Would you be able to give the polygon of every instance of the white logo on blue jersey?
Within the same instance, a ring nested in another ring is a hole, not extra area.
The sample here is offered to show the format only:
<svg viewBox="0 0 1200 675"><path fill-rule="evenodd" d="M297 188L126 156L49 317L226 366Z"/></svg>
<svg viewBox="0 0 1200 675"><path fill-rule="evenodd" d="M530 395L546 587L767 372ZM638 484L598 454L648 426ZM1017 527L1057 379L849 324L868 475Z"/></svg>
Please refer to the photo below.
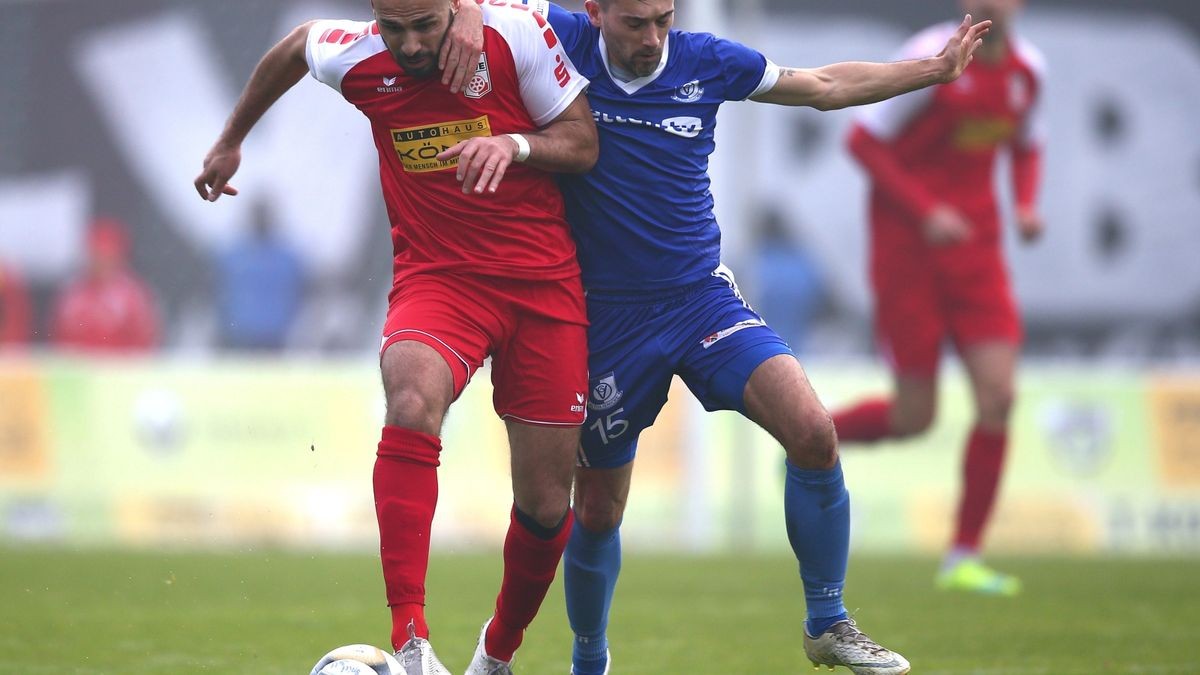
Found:
<svg viewBox="0 0 1200 675"><path fill-rule="evenodd" d="M693 80L676 88L676 92L672 97L673 100L683 103L692 103L697 101L703 96L704 88L700 86L699 80Z"/></svg>
<svg viewBox="0 0 1200 675"><path fill-rule="evenodd" d="M765 327L766 323L761 319L748 319L739 322L734 325L711 334L704 338L701 342L702 348L706 350L710 348L723 339L733 334L749 328L760 327Z"/></svg>
<svg viewBox="0 0 1200 675"><path fill-rule="evenodd" d="M594 120L598 123L639 125L663 130L674 135L686 138L694 138L700 135L704 128L702 119L690 116L678 116L665 119L660 122L656 122L632 117L626 117L593 111Z"/></svg>

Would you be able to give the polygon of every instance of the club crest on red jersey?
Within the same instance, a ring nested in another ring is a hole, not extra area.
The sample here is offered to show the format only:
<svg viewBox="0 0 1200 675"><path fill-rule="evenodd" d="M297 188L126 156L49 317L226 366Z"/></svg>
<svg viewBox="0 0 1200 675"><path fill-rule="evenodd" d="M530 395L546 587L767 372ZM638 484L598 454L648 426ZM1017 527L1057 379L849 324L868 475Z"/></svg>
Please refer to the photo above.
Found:
<svg viewBox="0 0 1200 675"><path fill-rule="evenodd" d="M489 71L486 52L481 54L474 74L464 89L464 95L468 98L479 99L492 91L492 84Z"/></svg>

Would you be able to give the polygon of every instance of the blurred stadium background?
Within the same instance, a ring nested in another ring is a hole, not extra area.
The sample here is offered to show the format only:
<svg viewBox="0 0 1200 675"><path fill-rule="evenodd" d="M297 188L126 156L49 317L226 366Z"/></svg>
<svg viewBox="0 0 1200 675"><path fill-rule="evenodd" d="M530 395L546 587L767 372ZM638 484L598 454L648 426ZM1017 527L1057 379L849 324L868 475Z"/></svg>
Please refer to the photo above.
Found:
<svg viewBox="0 0 1200 675"><path fill-rule="evenodd" d="M28 551L125 550L215 552L267 550L369 554L377 544L369 478L383 410L375 357L390 277L389 241L367 122L331 92L308 80L287 95L261 123L245 145L237 198L206 205L190 184L257 58L290 27L312 17L369 17L367 0L0 0L0 285L21 278L29 303L25 337L0 346L0 574L20 571ZM1037 247L1010 246L1009 259L1028 329L1012 455L990 550L1013 556L1174 558L1194 570L1200 558L1200 59L1200 5L1190 0L1031 0L1017 27L1048 56L1049 142L1042 202L1050 230ZM731 104L722 112L713 171L727 258L750 300L797 345L821 396L830 407L888 382L872 352L865 259L864 180L841 145L852 114ZM627 554L777 555L788 551L781 518L781 455L772 442L731 415L704 415L681 387L643 443L624 532ZM951 364L934 433L901 446L847 452L846 471L854 502L853 546L868 556L933 556L943 548L957 491L960 447L971 414L965 385ZM953 0L900 3L889 0L679 0L681 26L742 39L781 64L803 66L853 59L886 60L910 33L958 12ZM496 549L503 535L510 498L503 428L492 413L488 377L480 375L448 420L434 545L444 554ZM127 234L127 265L150 292L159 330L142 346L114 355L66 343L55 327L67 288L104 246L88 233L98 219ZM238 266L252 232L284 282L265 293L265 275ZM1194 579L1174 600L1194 609L1200 602ZM264 317L261 334L235 330ZM18 621L0 604L0 626ZM1199 672L1188 668L1127 672Z"/></svg>

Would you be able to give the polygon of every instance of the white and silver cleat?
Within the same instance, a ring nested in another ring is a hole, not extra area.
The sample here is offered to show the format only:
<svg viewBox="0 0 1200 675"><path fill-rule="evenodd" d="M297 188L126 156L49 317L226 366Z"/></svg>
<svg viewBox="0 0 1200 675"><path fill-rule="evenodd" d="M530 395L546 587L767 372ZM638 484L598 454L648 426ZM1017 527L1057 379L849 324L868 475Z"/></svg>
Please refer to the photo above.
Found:
<svg viewBox="0 0 1200 675"><path fill-rule="evenodd" d="M816 670L824 664L831 670L836 666L844 666L856 675L904 675L910 672L910 664L904 657L881 646L857 628L853 618L835 623L830 629L815 638L804 632L804 651Z"/></svg>
<svg viewBox="0 0 1200 675"><path fill-rule="evenodd" d="M511 661L504 662L487 655L485 649L485 640L487 629L493 619L489 618L484 624L471 662L466 671L465 675L512 675Z"/></svg>
<svg viewBox="0 0 1200 675"><path fill-rule="evenodd" d="M411 623L408 627L410 639L393 655L400 665L399 675L451 675L448 670L437 657L429 641L416 636L414 627Z"/></svg>

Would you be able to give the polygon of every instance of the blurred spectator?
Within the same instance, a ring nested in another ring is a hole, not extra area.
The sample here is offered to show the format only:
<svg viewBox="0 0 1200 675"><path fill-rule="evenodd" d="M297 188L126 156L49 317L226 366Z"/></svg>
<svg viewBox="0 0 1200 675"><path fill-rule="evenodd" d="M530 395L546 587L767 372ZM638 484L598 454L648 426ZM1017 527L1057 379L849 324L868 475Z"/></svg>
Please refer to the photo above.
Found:
<svg viewBox="0 0 1200 675"><path fill-rule="evenodd" d="M781 213L771 210L763 214L757 227L753 271L753 287L756 291L755 309L788 343L794 352L802 352L814 318L823 307L825 294L819 268L800 241L790 230Z"/></svg>
<svg viewBox="0 0 1200 675"><path fill-rule="evenodd" d="M21 280L13 269L0 262L0 350L28 344L30 336L31 315L29 297Z"/></svg>
<svg viewBox="0 0 1200 675"><path fill-rule="evenodd" d="M277 351L283 348L301 303L304 287L304 271L298 256L279 235L266 203L257 205L252 230L218 258L218 308L222 346L240 350Z"/></svg>
<svg viewBox="0 0 1200 675"><path fill-rule="evenodd" d="M152 294L144 282L138 278L128 263L128 240L124 225L116 220L101 218L93 222L87 237L87 262L83 273L66 287L58 297L54 313L53 334L55 344L62 349L99 353L147 351L157 347L159 339L159 317Z"/></svg>

